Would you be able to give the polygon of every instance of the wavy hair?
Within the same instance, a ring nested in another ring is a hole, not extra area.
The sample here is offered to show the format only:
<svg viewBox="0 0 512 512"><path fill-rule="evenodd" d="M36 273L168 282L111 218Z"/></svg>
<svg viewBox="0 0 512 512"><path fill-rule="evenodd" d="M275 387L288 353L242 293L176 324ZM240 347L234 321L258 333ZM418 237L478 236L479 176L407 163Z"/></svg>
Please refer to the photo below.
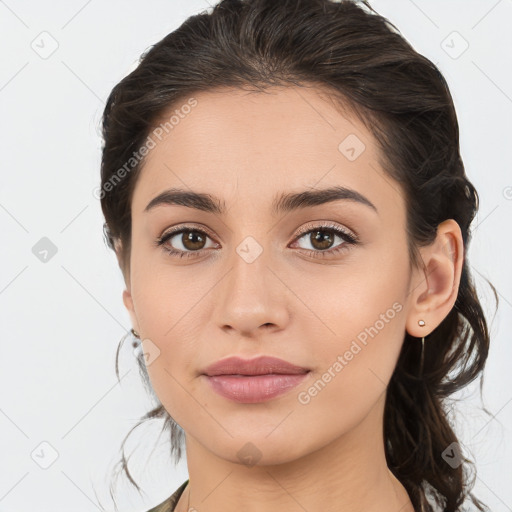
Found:
<svg viewBox="0 0 512 512"><path fill-rule="evenodd" d="M101 207L105 218L104 235L108 246L115 250L126 281L129 277L131 234L131 197L145 158L134 158L168 109L183 104L195 93L227 87L250 88L261 92L272 86L312 86L327 92L340 108L356 114L375 137L380 149L380 163L389 177L399 183L406 195L408 249L411 265L425 269L418 248L433 243L439 223L454 218L461 228L464 245L464 259L457 299L450 313L426 339L422 378L416 376L422 345L406 332L397 365L388 385L384 416L385 453L389 469L405 487L416 510L459 512L468 495L480 512L487 509L470 491L475 481L470 479L471 461L463 456L456 468L446 462L443 452L460 444L450 423L448 398L483 373L490 345L487 323L474 285L466 255L471 236L470 226L478 209L478 194L465 172L460 154L458 121L447 82L432 61L416 52L394 25L374 10L367 1L334 0L222 0L210 10L189 17L180 26L142 54L137 68L112 88L102 118L103 140L101 167ZM145 384L158 405L143 416L122 442L120 466L136 489L141 490L130 474L123 446L133 430L147 420L160 418L171 441L171 457L181 458L184 432L164 408L152 391L142 354L137 361ZM116 373L119 380L118 359L123 337L116 354ZM495 288L490 284L497 304L498 298ZM482 394L483 374L479 387Z"/></svg>

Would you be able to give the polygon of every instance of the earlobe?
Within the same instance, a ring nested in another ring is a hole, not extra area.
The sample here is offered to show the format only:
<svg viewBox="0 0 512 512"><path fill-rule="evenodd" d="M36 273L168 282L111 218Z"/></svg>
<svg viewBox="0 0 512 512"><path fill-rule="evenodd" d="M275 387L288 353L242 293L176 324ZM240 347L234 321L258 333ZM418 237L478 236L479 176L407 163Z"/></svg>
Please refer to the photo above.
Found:
<svg viewBox="0 0 512 512"><path fill-rule="evenodd" d="M436 240L431 245L420 250L426 268L418 276L412 290L411 306L406 326L407 330L412 336L419 337L426 336L440 324L452 309L457 298L464 257L464 251L462 235L458 223L451 218L438 225ZM418 319L423 319L425 323L424 328L418 325Z"/></svg>
<svg viewBox="0 0 512 512"><path fill-rule="evenodd" d="M128 311L133 312L134 312L133 304L133 300L130 292L126 289L123 292L123 302Z"/></svg>

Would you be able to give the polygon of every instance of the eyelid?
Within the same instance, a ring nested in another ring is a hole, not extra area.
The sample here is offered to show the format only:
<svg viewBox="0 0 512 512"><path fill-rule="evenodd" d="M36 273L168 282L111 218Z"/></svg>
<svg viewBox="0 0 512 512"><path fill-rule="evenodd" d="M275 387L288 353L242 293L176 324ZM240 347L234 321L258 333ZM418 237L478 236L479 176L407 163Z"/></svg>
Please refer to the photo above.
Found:
<svg viewBox="0 0 512 512"><path fill-rule="evenodd" d="M328 229L328 228L341 231L346 235L350 237L356 241L359 241L359 237L356 233L351 230L332 221L323 221L312 221L301 228L299 230L295 239L299 238L303 235L313 230L318 229Z"/></svg>
<svg viewBox="0 0 512 512"><path fill-rule="evenodd" d="M358 241L359 241L358 235L353 231L332 221L326 221L319 220L315 221L311 221L299 229L294 239L294 240L314 229L323 228L329 228L341 230L342 232ZM212 233L205 225L198 223L191 222L189 223L184 223L164 231L158 238L161 239L168 235L179 232L179 231L192 229L197 227L200 231L204 231L210 238L214 239L216 238Z"/></svg>
<svg viewBox="0 0 512 512"><path fill-rule="evenodd" d="M181 231L186 230L192 231L192 230L196 229L203 232L209 236L210 238L214 239L216 238L208 228L202 224L192 222L188 223L188 222L173 227L163 231L161 235L157 238L162 239L168 235L172 235Z"/></svg>

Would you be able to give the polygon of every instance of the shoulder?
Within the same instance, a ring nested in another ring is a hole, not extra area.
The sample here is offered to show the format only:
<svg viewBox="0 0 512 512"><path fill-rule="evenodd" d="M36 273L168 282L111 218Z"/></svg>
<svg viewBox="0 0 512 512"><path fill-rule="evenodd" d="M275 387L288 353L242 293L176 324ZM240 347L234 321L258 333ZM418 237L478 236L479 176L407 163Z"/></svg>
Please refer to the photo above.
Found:
<svg viewBox="0 0 512 512"><path fill-rule="evenodd" d="M189 481L187 480L168 498L163 502L147 511L148 512L173 512L177 503L185 488Z"/></svg>

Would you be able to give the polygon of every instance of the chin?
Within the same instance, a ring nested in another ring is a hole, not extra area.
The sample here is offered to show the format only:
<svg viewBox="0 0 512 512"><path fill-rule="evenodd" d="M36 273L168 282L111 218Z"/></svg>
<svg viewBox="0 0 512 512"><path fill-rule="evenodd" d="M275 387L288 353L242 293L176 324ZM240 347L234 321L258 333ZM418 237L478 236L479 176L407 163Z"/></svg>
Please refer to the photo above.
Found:
<svg viewBox="0 0 512 512"><path fill-rule="evenodd" d="M269 466L289 463L307 454L312 447L304 443L304 436L297 432L296 437L283 429L280 433L266 427L256 432L253 425L252 433L248 433L242 429L236 431L232 428L228 429L233 436L223 435L218 438L209 437L203 445L218 457L230 462L250 467L255 466Z"/></svg>

